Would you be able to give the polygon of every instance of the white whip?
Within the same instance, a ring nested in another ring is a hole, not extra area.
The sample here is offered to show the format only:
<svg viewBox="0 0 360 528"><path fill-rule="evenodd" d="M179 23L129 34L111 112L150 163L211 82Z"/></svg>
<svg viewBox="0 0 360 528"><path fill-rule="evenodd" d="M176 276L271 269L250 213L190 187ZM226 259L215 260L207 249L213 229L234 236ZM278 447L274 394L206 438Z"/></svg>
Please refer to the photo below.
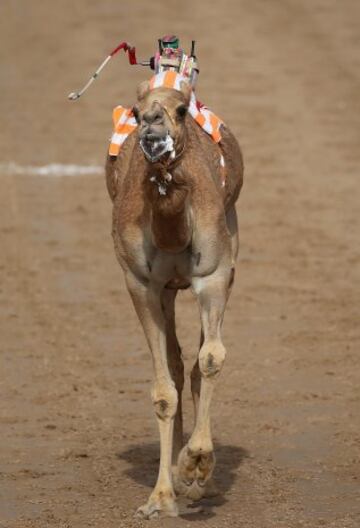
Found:
<svg viewBox="0 0 360 528"><path fill-rule="evenodd" d="M71 100L76 100L81 97L81 96L89 87L99 75L102 70L111 59L113 55L109 55L102 63L96 71L82 89L78 92L72 92L68 95L68 99Z"/></svg>
<svg viewBox="0 0 360 528"><path fill-rule="evenodd" d="M89 80L82 89L78 92L72 92L68 95L68 99L74 101L80 98L82 94L86 91L98 76L103 69L111 59L118 51L122 49L129 54L129 60L130 64L137 64L135 50L135 48L126 42L124 41L115 48L106 58L101 64Z"/></svg>

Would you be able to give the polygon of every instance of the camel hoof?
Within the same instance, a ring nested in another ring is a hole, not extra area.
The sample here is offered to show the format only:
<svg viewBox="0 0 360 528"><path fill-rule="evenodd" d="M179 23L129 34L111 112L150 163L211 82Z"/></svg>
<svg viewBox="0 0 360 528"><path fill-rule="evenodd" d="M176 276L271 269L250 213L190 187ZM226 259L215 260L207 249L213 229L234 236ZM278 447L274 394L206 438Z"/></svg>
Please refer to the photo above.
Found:
<svg viewBox="0 0 360 528"><path fill-rule="evenodd" d="M212 497L218 494L214 483L211 478L215 464L215 457L213 451L205 452L201 450L192 451L188 446L185 446L179 456L177 470L174 474L174 482L176 493L183 495L192 500L197 501L204 497Z"/></svg>
<svg viewBox="0 0 360 528"><path fill-rule="evenodd" d="M180 479L178 475L177 474L173 476L173 484L176 495L180 495L187 496L188 489L192 486L193 482L193 480L192 479L184 480Z"/></svg>
<svg viewBox="0 0 360 528"><path fill-rule="evenodd" d="M192 500L193 501L198 501L204 497L205 491L205 486L200 486L198 482L199 481L194 481L190 487L189 486L186 493L186 497Z"/></svg>
<svg viewBox="0 0 360 528"><path fill-rule="evenodd" d="M160 510L156 509L156 506L152 507L150 507L146 504L137 509L135 516L137 518L145 520L155 519L159 517L159 511Z"/></svg>
<svg viewBox="0 0 360 528"><path fill-rule="evenodd" d="M150 498L148 502L142 506L138 508L135 514L135 517L145 520L155 519L159 517L174 517L178 516L178 508L176 503L174 499L170 498L166 499L167 500L161 499L155 500L157 499Z"/></svg>
<svg viewBox="0 0 360 528"><path fill-rule="evenodd" d="M205 481L199 479L195 481L189 486L183 488L183 494L188 498L194 501L198 501L204 498L209 498L217 496L219 493L217 487L212 479Z"/></svg>
<svg viewBox="0 0 360 528"><path fill-rule="evenodd" d="M205 451L201 449L192 450L186 445L179 454L178 463L178 478L186 484L192 482L197 481L202 488L203 488L212 475L215 465L215 456L213 451Z"/></svg>

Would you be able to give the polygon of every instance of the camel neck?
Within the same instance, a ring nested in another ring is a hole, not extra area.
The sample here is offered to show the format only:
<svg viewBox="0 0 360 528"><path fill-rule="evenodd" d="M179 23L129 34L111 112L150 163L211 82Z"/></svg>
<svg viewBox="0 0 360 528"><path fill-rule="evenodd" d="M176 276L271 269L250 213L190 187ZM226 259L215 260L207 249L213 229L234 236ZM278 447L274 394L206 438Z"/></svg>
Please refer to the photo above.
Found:
<svg viewBox="0 0 360 528"><path fill-rule="evenodd" d="M166 190L164 194L159 193L160 188L156 182L160 180L165 181L163 173L152 169L150 178L147 178L146 187L147 190L146 195L150 204L151 212L151 226L154 243L159 248L171 252L179 252L186 248L190 241L192 232L190 216L190 188L184 177L181 164L172 170L170 168L171 181L164 183Z"/></svg>

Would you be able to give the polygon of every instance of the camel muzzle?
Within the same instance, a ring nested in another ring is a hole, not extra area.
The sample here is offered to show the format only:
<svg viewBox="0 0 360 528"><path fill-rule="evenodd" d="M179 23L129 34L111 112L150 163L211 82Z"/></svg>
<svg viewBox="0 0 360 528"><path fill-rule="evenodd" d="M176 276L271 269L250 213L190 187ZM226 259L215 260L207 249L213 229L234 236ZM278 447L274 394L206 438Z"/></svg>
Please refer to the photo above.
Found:
<svg viewBox="0 0 360 528"><path fill-rule="evenodd" d="M172 153L174 150L174 142L168 131L168 133L164 136L160 137L154 134L145 134L140 140L140 145L146 157L149 161L153 163L158 161L162 156L168 152Z"/></svg>

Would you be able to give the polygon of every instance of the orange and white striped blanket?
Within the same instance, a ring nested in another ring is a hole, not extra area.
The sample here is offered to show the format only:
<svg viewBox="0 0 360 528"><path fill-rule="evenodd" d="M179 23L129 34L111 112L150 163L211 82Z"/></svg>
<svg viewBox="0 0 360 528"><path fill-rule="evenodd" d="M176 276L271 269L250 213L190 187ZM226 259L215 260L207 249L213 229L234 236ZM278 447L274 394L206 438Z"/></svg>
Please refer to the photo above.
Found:
<svg viewBox="0 0 360 528"><path fill-rule="evenodd" d="M113 117L114 131L110 141L109 154L112 156L117 156L123 143L126 139L137 127L137 123L131 109L118 105L113 111ZM198 106L194 92L192 90L188 111L201 128L211 136L217 144L221 139L220 127L223 121L205 106ZM173 71L166 71L153 76L150 81L150 89L161 87L166 87L175 89L180 91L180 84L182 81L189 82L186 78Z"/></svg>

